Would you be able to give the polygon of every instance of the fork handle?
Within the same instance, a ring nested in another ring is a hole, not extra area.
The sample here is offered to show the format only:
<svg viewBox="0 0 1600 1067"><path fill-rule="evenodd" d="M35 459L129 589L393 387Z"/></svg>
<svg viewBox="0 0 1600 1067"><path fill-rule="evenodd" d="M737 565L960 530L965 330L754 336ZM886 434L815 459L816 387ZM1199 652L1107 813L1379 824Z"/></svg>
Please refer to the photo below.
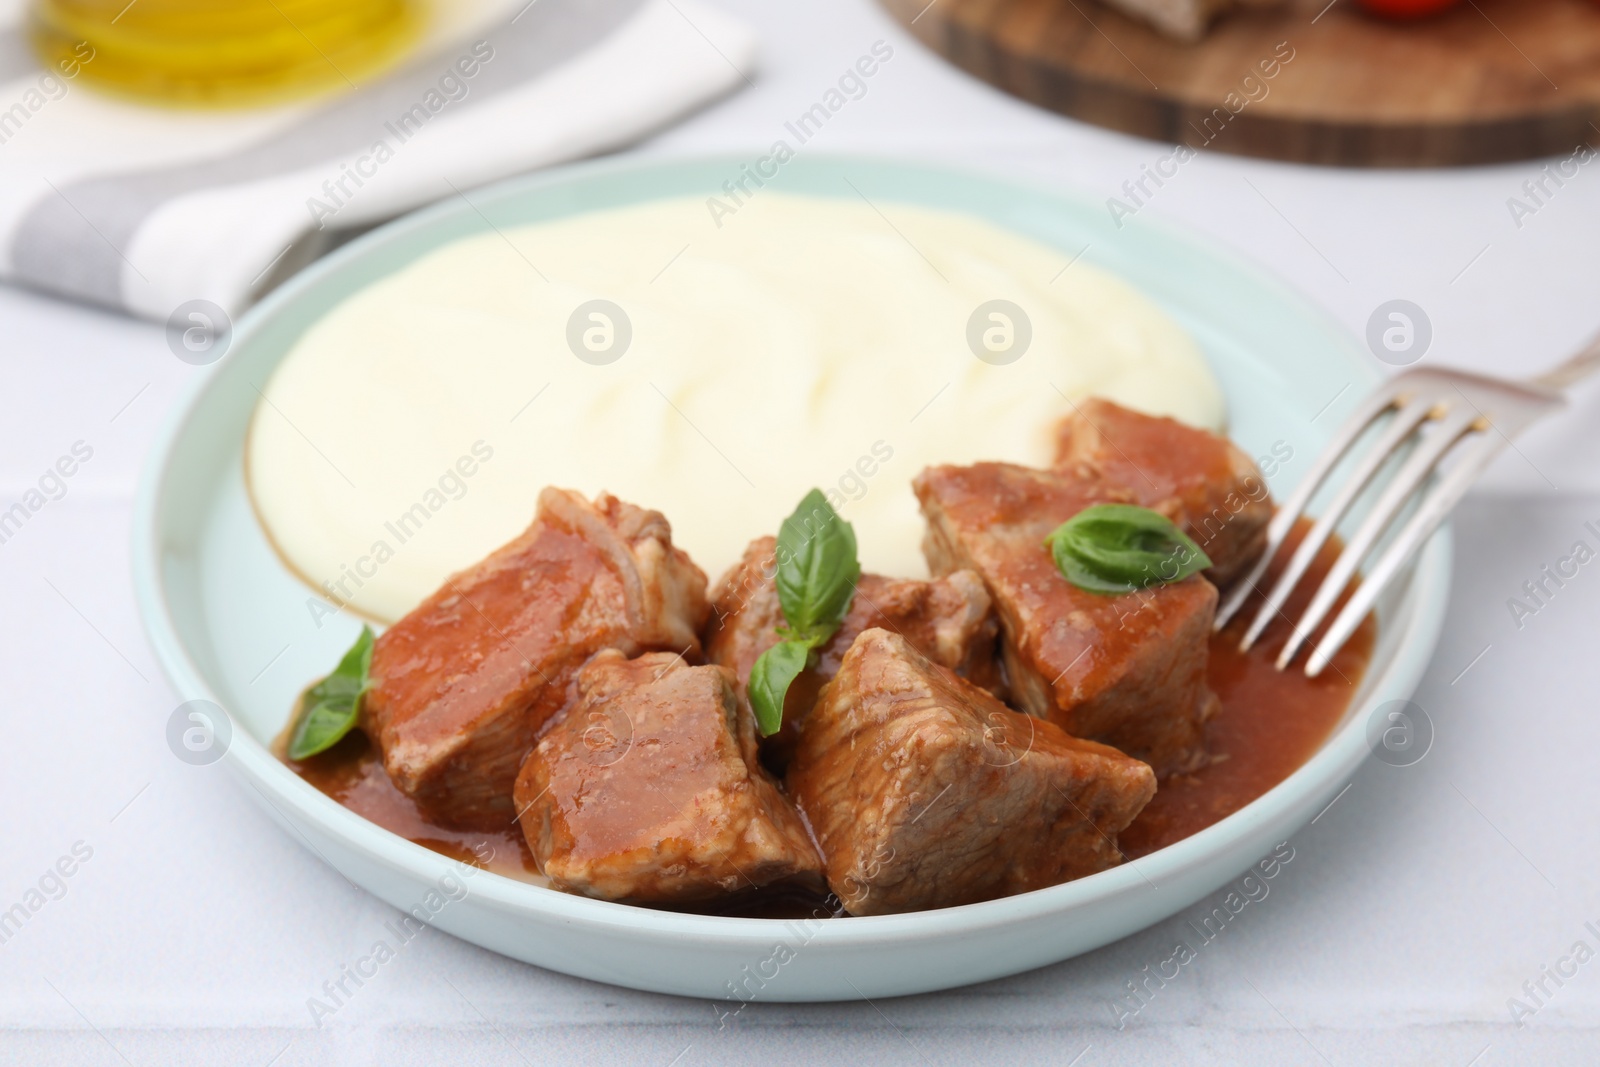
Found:
<svg viewBox="0 0 1600 1067"><path fill-rule="evenodd" d="M1553 369L1531 379L1533 384L1556 390L1564 390L1600 370L1600 335L1596 335L1585 348Z"/></svg>

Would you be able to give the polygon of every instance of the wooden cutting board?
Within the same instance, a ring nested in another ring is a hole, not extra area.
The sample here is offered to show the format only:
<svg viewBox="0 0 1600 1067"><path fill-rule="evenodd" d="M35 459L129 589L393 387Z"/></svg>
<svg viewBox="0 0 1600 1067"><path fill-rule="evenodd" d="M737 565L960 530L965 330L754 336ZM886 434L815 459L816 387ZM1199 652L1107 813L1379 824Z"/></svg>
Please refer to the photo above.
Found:
<svg viewBox="0 0 1600 1067"><path fill-rule="evenodd" d="M1290 161L1355 166L1429 166L1475 164L1573 153L1580 144L1600 144L1600 4L1593 0L1473 0L1439 17L1402 25L1362 15L1349 0L1297 0L1281 10L1239 12L1218 22L1203 43L1183 45L1092 0L904 0L881 1L926 44L966 71L1018 97L1084 121L1174 144Z"/></svg>

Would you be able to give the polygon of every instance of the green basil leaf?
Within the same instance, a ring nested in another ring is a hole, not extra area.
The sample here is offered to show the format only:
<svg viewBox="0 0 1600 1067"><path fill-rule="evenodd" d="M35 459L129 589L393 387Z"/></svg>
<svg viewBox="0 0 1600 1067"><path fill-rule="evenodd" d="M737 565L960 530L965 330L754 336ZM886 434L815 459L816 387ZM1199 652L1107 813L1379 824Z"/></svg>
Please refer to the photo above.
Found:
<svg viewBox="0 0 1600 1067"><path fill-rule="evenodd" d="M785 697L795 678L807 667L812 651L832 637L848 612L861 574L854 529L837 514L820 490L812 489L782 524L777 537L776 584L785 623L776 629L781 641L764 652L752 667L746 690L762 736L772 736L781 728Z"/></svg>
<svg viewBox="0 0 1600 1067"><path fill-rule="evenodd" d="M807 638L791 638L774 645L761 654L752 667L747 688L748 695L761 736L770 736L777 733L781 727L786 694L794 680L807 666L813 646L812 640Z"/></svg>
<svg viewBox="0 0 1600 1067"><path fill-rule="evenodd" d="M1182 580L1213 565L1206 553L1168 518L1150 509L1126 504L1100 504L1085 509L1058 527L1046 540L1060 573L1076 586L1099 594L1118 595Z"/></svg>
<svg viewBox="0 0 1600 1067"><path fill-rule="evenodd" d="M289 759L301 760L325 751L339 741L355 726L359 716L361 698L370 686L369 674L374 640L372 629L364 625L358 639L331 674L305 692L301 702L301 712L288 748Z"/></svg>
<svg viewBox="0 0 1600 1067"><path fill-rule="evenodd" d="M856 537L850 524L839 517L822 493L814 488L803 498L795 512L782 522L777 539L777 586L783 613L791 630L800 635L831 634L847 615L860 573Z"/></svg>

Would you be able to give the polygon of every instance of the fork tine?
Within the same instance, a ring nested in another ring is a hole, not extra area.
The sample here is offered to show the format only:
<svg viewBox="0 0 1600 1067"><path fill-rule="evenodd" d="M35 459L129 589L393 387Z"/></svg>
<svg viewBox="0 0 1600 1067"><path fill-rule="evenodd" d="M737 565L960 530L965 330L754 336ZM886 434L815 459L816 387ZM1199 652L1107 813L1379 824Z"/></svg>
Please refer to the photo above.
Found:
<svg viewBox="0 0 1600 1067"><path fill-rule="evenodd" d="M1417 511L1407 522L1402 531L1365 576L1355 594L1345 605L1311 655L1305 670L1306 676L1315 678L1324 669L1374 606L1378 598L1402 568L1438 527L1482 472L1507 444L1506 438L1496 434L1483 434L1480 439L1462 447L1457 463L1435 486L1427 490Z"/></svg>
<svg viewBox="0 0 1600 1067"><path fill-rule="evenodd" d="M1259 559L1247 575L1236 582L1215 613L1213 630L1221 630L1238 610L1258 583L1294 526L1295 521L1306 508L1316 491L1355 441L1374 419L1400 402L1401 396L1397 393L1380 391L1366 400L1346 421L1326 447L1322 450L1310 471L1270 520L1267 530L1267 543Z"/></svg>
<svg viewBox="0 0 1600 1067"><path fill-rule="evenodd" d="M1409 401L1385 428L1381 437L1362 457L1357 467L1341 486L1336 496L1298 547L1285 570L1277 580L1240 643L1240 651L1247 651L1281 609L1341 519L1383 464L1425 419L1438 416L1437 406L1430 398L1420 397Z"/></svg>
<svg viewBox="0 0 1600 1067"><path fill-rule="evenodd" d="M1323 620L1364 559L1409 498L1423 483L1440 460L1482 418L1476 411L1457 409L1446 414L1436 429L1426 438L1385 489L1374 507L1345 548L1315 594L1311 603L1294 626L1294 630L1276 662L1278 669L1283 670Z"/></svg>

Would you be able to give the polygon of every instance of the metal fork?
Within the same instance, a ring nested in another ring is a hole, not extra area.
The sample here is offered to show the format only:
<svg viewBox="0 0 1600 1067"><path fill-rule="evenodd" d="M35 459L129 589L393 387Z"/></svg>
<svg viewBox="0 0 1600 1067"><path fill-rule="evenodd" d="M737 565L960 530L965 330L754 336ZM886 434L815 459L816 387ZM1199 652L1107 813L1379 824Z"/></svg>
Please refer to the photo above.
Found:
<svg viewBox="0 0 1600 1067"><path fill-rule="evenodd" d="M1266 549L1250 573L1235 585L1217 610L1214 627L1220 630L1236 614L1263 577L1314 495L1374 423L1385 421L1374 444L1360 456L1350 474L1296 550L1247 629L1239 647L1248 650L1282 608L1346 513L1390 458L1406 448L1412 449L1346 545L1298 620L1275 665L1283 671L1321 625L1360 566L1414 496L1417 507L1380 554L1309 657L1304 674L1316 678L1371 611L1381 593L1440 524L1489 463L1525 428L1566 403L1563 390L1600 369L1599 335L1583 351L1547 373L1518 383L1458 371L1422 368L1401 373L1377 389L1344 424L1295 491L1276 512L1268 525ZM1455 462L1435 480L1429 481L1446 456L1454 454Z"/></svg>

